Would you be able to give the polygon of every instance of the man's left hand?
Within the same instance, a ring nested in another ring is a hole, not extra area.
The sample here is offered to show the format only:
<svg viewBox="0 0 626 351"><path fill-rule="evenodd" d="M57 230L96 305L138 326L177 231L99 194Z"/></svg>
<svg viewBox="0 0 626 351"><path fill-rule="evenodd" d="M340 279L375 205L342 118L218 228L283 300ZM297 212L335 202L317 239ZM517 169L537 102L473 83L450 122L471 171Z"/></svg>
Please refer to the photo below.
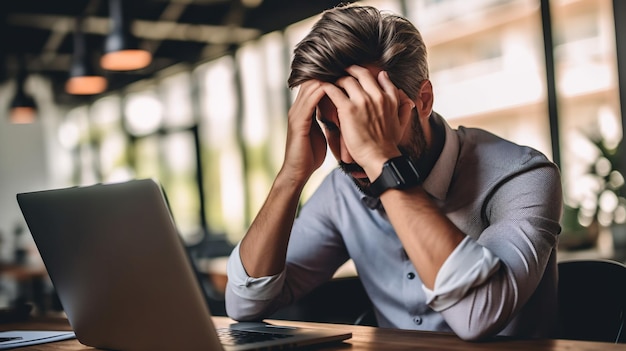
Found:
<svg viewBox="0 0 626 351"><path fill-rule="evenodd" d="M411 110L416 106L405 93L394 85L385 71L359 66L351 66L345 70L350 75L340 78L334 85L326 84L324 88L327 95L336 107L342 136L345 145L353 159L365 170L370 180L377 178L382 168L382 164L390 158L400 155L398 147L406 128L410 126Z"/></svg>

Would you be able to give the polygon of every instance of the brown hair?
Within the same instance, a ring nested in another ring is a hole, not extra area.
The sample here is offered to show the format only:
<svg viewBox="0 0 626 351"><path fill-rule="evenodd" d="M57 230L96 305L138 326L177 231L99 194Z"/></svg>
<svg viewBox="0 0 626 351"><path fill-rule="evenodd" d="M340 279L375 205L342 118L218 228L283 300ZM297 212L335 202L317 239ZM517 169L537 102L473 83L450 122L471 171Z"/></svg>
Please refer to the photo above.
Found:
<svg viewBox="0 0 626 351"><path fill-rule="evenodd" d="M410 98L415 98L419 91L420 83L428 77L428 70L425 45L419 32L411 22L400 16L382 12L372 6L357 6L341 5L332 9L326 10L307 36L296 46L288 82L290 89L312 79L333 82L346 75L345 68L355 64L371 64L387 72L394 84L405 91Z"/></svg>

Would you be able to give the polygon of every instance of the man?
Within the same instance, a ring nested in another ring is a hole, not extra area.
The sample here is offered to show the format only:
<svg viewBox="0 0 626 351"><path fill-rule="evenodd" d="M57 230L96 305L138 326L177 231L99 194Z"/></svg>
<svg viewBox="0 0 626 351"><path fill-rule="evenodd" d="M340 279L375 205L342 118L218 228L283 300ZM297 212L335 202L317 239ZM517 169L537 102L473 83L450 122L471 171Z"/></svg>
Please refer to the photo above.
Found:
<svg viewBox="0 0 626 351"><path fill-rule="evenodd" d="M295 49L289 85L300 88L289 113L285 160L257 217L229 259L226 304L228 314L239 321L265 318L282 305L289 304L332 277L336 269L351 257L374 307L379 326L385 327L456 332L462 339L479 340L496 334L523 337L549 337L556 320L556 251L562 196L558 169L537 151L511 143L479 129L452 129L432 110L434 95L428 76L425 46L417 29L405 19L364 6L342 6L327 11ZM327 144L341 167L331 172L295 218L303 186L325 158Z"/></svg>

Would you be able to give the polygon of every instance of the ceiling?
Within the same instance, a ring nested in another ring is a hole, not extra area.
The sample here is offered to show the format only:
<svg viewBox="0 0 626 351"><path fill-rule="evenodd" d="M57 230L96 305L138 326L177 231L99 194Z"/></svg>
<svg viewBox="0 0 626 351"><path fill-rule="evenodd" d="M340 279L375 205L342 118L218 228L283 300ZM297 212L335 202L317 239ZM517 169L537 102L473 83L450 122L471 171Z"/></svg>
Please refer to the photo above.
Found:
<svg viewBox="0 0 626 351"><path fill-rule="evenodd" d="M265 33L282 29L291 24L319 13L342 2L355 1L321 0L123 0L125 13L131 20L132 33L139 39L139 45L153 53L153 61L147 68L128 72L101 72L108 78L108 91L115 91L133 82L153 76L158 71L181 62L192 63L220 56L244 42L257 38ZM109 0L0 0L0 83L15 78L20 65L24 66L28 73L36 73L49 78L52 83L56 102L60 104L72 104L95 98L72 96L64 92L64 87L72 61L73 37L76 19L82 16L87 51L95 65L103 50L105 37L109 30Z"/></svg>

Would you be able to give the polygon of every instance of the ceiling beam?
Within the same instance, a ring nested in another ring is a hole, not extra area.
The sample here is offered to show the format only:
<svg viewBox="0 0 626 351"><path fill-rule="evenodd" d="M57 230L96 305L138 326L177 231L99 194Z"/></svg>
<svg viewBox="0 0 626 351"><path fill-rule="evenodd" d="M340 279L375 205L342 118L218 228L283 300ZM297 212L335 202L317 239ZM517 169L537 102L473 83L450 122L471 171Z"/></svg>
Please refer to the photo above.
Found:
<svg viewBox="0 0 626 351"><path fill-rule="evenodd" d="M257 29L247 28L225 25L206 25L182 23L178 23L171 21L158 21L134 20L131 28L133 35L140 39L158 40L190 41L211 44L239 44L259 37L262 33ZM12 14L7 17L7 25L41 29L46 30L52 30L56 27L69 28L70 31L76 18L69 16L38 14ZM102 17L86 17L84 21L84 32L88 34L107 35L109 31L109 19Z"/></svg>
<svg viewBox="0 0 626 351"><path fill-rule="evenodd" d="M159 18L159 22L164 21L162 22L174 23L178 22L179 19L187 8L188 4L191 0L181 0L183 1L169 3L165 8L161 14ZM141 43L141 47L151 53L154 54L158 49L161 44L162 40L146 40Z"/></svg>

